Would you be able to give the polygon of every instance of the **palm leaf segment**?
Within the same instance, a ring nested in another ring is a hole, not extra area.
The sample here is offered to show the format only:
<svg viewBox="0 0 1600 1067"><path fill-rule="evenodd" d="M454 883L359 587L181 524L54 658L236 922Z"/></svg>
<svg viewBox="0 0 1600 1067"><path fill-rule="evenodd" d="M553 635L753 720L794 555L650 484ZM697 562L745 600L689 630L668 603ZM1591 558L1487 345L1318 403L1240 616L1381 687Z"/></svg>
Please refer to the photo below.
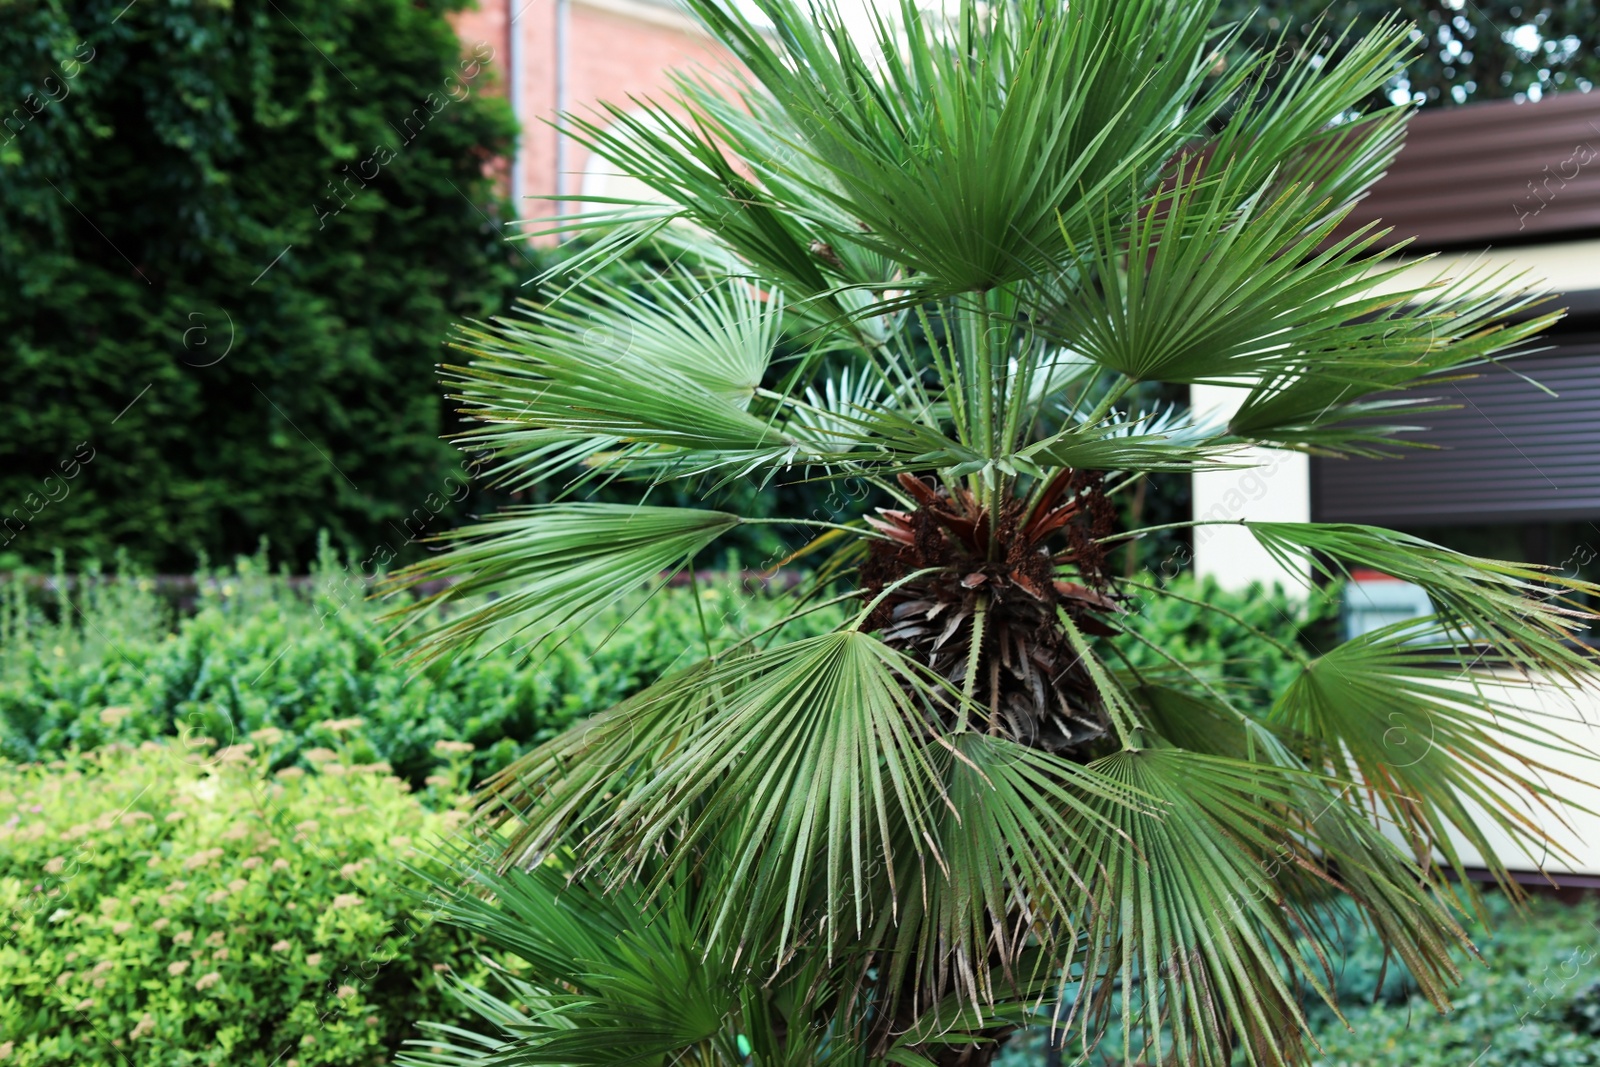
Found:
<svg viewBox="0 0 1600 1067"><path fill-rule="evenodd" d="M1407 28L1385 25L1330 65L1308 54L1268 84L1262 57L1219 71L1208 5L1164 0L974 3L938 20L907 5L863 44L829 7L760 0L767 28L715 0L690 6L743 65L723 83L683 80L673 101L568 124L570 134L653 190L654 200L602 203L561 223L598 237L562 299L464 332L451 381L476 426L466 436L511 487L636 486L639 506L564 502L513 510L466 531L402 581L456 580L406 616L427 656L493 640L539 649L562 627L661 582L743 519L714 504L736 482L806 481L872 489L871 507L786 520L818 567L795 595L855 602L849 623L824 636L751 635L554 739L488 784L479 825L501 834L502 868L464 862L489 898L461 913L533 966L517 1012L489 993L467 993L506 1033L486 1062L986 1063L1011 1027L1045 1021L1088 1050L1112 1027L1125 1058L1196 1064L1303 1062L1301 998L1326 995L1334 945L1318 908L1348 895L1441 1006L1461 939L1447 877L1464 836L1503 875L1483 821L1535 852L1542 833L1523 805L1555 802L1525 746L1560 743L1507 703L1507 672L1585 685L1594 669L1570 644L1591 587L1368 527L1251 524L1268 551L1325 568L1373 567L1425 586L1439 613L1430 623L1309 655L1271 710L1237 706L1188 662L1141 676L1119 654L1140 637L1125 583L1106 567L1113 496L1149 473L1241 464L1248 444L1368 452L1397 430L1372 416L1428 411L1430 382L1506 355L1545 324L1495 278L1376 298L1369 290L1392 270L1372 233L1340 225L1399 147L1405 113L1355 111L1402 64ZM1150 381L1227 384L1244 395L1229 426L1207 426L1129 400ZM679 267L608 284L610 260L647 238L673 251ZM679 511L647 502L663 480L696 478L712 505ZM684 989L696 1011L656 1027L662 983ZM1414 761L1385 747L1397 730L1430 746ZM591 938L562 905L601 916Z"/></svg>

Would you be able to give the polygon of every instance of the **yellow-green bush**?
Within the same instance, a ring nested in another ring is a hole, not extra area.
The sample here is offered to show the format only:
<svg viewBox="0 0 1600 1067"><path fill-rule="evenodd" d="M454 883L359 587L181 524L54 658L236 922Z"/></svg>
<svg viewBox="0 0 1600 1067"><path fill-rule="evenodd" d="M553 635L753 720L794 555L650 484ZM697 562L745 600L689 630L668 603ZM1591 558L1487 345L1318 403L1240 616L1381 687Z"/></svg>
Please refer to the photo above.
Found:
<svg viewBox="0 0 1600 1067"><path fill-rule="evenodd" d="M402 861L460 820L459 811L428 812L383 765L352 765L325 760L310 774L296 767L268 779L244 745L218 752L147 743L45 765L0 768L0 1064L41 1064L301 1066L382 1063L410 1036L413 1019L455 1014L435 975L437 961L474 959L461 933L433 924Z"/></svg>

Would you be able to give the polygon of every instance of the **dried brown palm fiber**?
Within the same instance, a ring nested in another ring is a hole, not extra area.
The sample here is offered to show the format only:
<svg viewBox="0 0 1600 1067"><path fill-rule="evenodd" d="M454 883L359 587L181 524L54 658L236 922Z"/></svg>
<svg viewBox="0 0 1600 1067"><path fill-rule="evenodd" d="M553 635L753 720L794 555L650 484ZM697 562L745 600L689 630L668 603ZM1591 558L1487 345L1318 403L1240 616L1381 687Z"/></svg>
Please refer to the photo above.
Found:
<svg viewBox="0 0 1600 1067"><path fill-rule="evenodd" d="M1085 633L1111 635L1120 606L1111 594L1105 552L1096 541L1111 532L1115 516L1097 473L1065 471L1044 489L1029 512L1021 499L1006 500L994 517L967 491L946 492L908 474L899 480L916 504L911 510L883 509L869 522L886 537L873 541L860 571L864 594L871 599L918 570L935 570L900 585L883 598L868 622L888 644L905 651L956 686L969 691L987 719L975 726L1078 761L1093 758L1110 725L1089 673L1075 653L1056 613L1060 608ZM971 652L975 633L981 642L976 659ZM976 676L968 683L968 666L977 662ZM952 718L959 713L953 705L942 713Z"/></svg>

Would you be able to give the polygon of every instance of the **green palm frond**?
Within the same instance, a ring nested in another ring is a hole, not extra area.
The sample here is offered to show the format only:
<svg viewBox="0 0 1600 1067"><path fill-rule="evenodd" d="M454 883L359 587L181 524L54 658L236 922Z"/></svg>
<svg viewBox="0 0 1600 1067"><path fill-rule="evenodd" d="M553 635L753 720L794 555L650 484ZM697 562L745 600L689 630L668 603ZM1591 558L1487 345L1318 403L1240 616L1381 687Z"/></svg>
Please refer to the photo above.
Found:
<svg viewBox="0 0 1600 1067"><path fill-rule="evenodd" d="M1427 865L1437 854L1458 874L1466 868L1456 842L1466 841L1497 877L1507 879L1506 859L1534 860L1560 850L1536 816L1542 812L1559 822L1563 805L1562 773L1539 760L1539 753L1569 752L1571 743L1514 699L1533 690L1524 675L1497 675L1470 663L1463 665L1429 645L1427 623L1402 623L1356 638L1308 662L1274 706L1272 719L1309 747L1311 758L1342 781L1357 782L1414 849L1418 862ZM1484 831L1491 824L1524 853L1521 857L1500 857Z"/></svg>
<svg viewBox="0 0 1600 1067"><path fill-rule="evenodd" d="M1559 319L1560 313L1530 314L1543 299L1518 286L1521 279L1496 273L1470 272L1446 284L1372 298L1370 315L1360 327L1359 343L1378 359L1312 361L1278 370L1255 381L1228 428L1250 440L1366 455L1387 454L1374 446L1388 445L1391 454L1397 433L1422 429L1414 420L1450 404L1452 380L1493 359L1505 359L1530 337ZM1406 423L1386 422L1398 416L1406 417Z"/></svg>
<svg viewBox="0 0 1600 1067"><path fill-rule="evenodd" d="M817 957L793 961L768 981L750 981L750 965L707 936L725 878L701 879L683 872L665 876L659 892L647 895L636 884L607 890L605 882L575 878L572 856L553 856L528 869L501 870L492 861L492 840L448 848L423 871L436 920L473 933L519 965L492 971L500 993L452 977L449 992L495 1031L488 1035L466 1027L431 1024L399 1062L417 1067L512 1067L557 1063L574 1067L665 1067L669 1064L740 1067L753 1061L773 1067L908 1067L930 1063L915 1048L961 1047L987 1026L1025 1014L1020 1002L974 1011L946 1011L938 1031L875 1037L873 1003L855 983L860 976L852 966ZM712 856L706 866L719 871L724 861ZM652 863L646 872L653 881L662 871Z"/></svg>
<svg viewBox="0 0 1600 1067"><path fill-rule="evenodd" d="M736 515L676 508L580 503L511 508L496 519L450 532L442 538L456 546L396 574L389 588L400 590L448 577L455 580L444 589L394 612L400 634L410 627L427 627L412 639L425 660L488 639L496 646L519 640L525 650L533 650L564 625L587 620L641 587L659 584L662 573L679 569L703 548L742 521ZM440 621L432 610L445 604L458 611Z"/></svg>
<svg viewBox="0 0 1600 1067"><path fill-rule="evenodd" d="M1199 7L1157 23L1151 0L1128 4L1097 0L1064 19L1034 0L992 10L1001 26L988 26L970 5L949 29L907 3L904 36L882 26L871 57L828 9L772 0L759 4L775 30L766 34L716 0L696 0L689 5L751 74L746 120L730 109L697 108L693 97L675 100L688 120L662 105L637 118L613 108L613 129L575 118L570 129L592 151L649 184L687 219L711 232L753 264L809 295L826 291L831 261L812 246L860 245L908 268L927 295L983 288L1048 272L1064 253L1063 230L1082 234L1092 223L1094 193L1144 181L1222 105L1244 71L1195 99L1208 68L1201 61L1210 30ZM762 180L752 183L729 162L718 142L735 145ZM588 225L615 224L606 212L595 212Z"/></svg>
<svg viewBox="0 0 1600 1067"><path fill-rule="evenodd" d="M1438 624L1463 660L1548 674L1574 685L1595 683L1590 657L1570 643L1573 636L1587 627L1592 618L1574 596L1594 592L1590 584L1537 565L1525 565L1471 556L1439 546L1416 536L1359 524L1245 522L1259 543L1293 574L1306 562L1327 577L1348 577L1348 567L1365 567L1423 587L1436 607Z"/></svg>
<svg viewBox="0 0 1600 1067"><path fill-rule="evenodd" d="M1103 977L1103 984L1082 981L1074 1010L1089 1014L1110 1011L1109 993L1120 993L1125 1058L1226 1065L1231 1049L1241 1049L1253 1063L1294 1063L1301 1029L1300 987L1332 1004L1330 962L1303 893L1308 883L1341 889L1379 917L1429 990L1442 998L1440 972L1454 974L1444 950L1465 943L1459 928L1418 885L1415 872L1371 827L1339 805L1339 795L1301 770L1265 760L1240 760L1160 747L1116 753L1092 768L1156 800L1154 811L1121 806L1104 812L1134 844L1105 867L1107 883L1095 896L1112 904L1097 915L1083 975ZM1142 1033L1151 1047L1139 1048L1133 1034ZM1338 881L1347 869L1357 876Z"/></svg>
<svg viewBox="0 0 1600 1067"><path fill-rule="evenodd" d="M1452 913L1475 899L1449 882L1473 851L1506 880L1493 838L1536 854L1563 798L1551 771L1569 743L1519 709L1525 694L1600 682L1594 659L1576 643L1600 588L1535 567L1478 558L1367 525L1238 521L1287 569L1337 579L1365 567L1424 587L1436 617L1322 650L1256 633L1283 655L1284 692L1241 699L1215 667L1147 635L1135 599L1183 594L1118 573L1119 544L1196 521L1143 525L1116 495L1154 475L1257 465L1261 446L1383 456L1448 403L1456 380L1518 356L1551 320L1512 279L1489 275L1418 287L1380 227L1350 228L1350 211L1399 151L1407 109L1360 110L1404 64L1410 28L1392 22L1326 56L1273 57L1208 29L1216 5L1165 0L966 0L938 13L906 1L854 37L832 1L755 0L761 17L723 0L687 1L740 71L680 79L670 97L562 120L567 133L656 198L596 200L550 224L596 240L570 261L553 301L463 332L448 380L471 426L461 438L503 487L568 502L510 509L459 532L390 587L432 592L395 613L424 658L506 641L535 652L562 629L660 584L741 523L792 523L810 539L777 564L816 568L773 591L794 606L771 631L706 642L706 655L548 741L487 783L473 826L483 850L453 858L463 885L446 910L521 962L494 990L457 990L493 1034L439 1027L411 1063L985 1067L1015 1027L1056 1025L1078 1053L1184 1066L1305 1064L1303 1001L1329 1002L1340 943L1323 913L1347 899L1441 1009L1467 943ZM811 516L722 510L735 485L840 488ZM1237 388L1244 401L1225 427L1191 419L1162 387L1196 383ZM696 509L579 502L597 490L648 502L662 483L691 477L707 499ZM787 641L789 622L814 605L854 600L861 612L837 632ZM619 273L609 268L643 240L687 266Z"/></svg>
<svg viewBox="0 0 1600 1067"><path fill-rule="evenodd" d="M782 296L763 296L737 280L696 287L688 276L676 273L639 292L600 287L569 297L560 308L525 307L523 317L463 331L457 346L475 357L468 366L448 368L465 411L485 426L463 436L465 447L486 449L506 462L501 472L513 486L536 481L577 460L592 458L598 448L624 443L713 457L711 467L736 462L780 462L797 454L798 441L748 408L772 356L784 320Z"/></svg>

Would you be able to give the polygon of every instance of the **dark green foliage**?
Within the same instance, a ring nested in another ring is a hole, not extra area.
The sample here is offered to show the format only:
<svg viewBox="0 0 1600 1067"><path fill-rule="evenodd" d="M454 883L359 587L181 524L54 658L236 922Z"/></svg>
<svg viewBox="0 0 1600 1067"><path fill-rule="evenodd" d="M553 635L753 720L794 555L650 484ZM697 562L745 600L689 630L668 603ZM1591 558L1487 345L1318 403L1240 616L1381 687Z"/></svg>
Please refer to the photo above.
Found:
<svg viewBox="0 0 1600 1067"><path fill-rule="evenodd" d="M1346 46L1374 28L1382 19L1396 15L1417 25L1413 37L1417 49L1405 72L1372 102L1379 105L1409 98L1424 106L1548 93L1573 90L1588 91L1600 77L1600 56L1596 50L1596 11L1592 0L1561 0L1543 3L1514 0L1336 0L1325 3L1303 0L1224 0L1218 13L1218 25L1247 21L1246 39L1284 40L1285 55L1305 49L1339 55L1345 48L1331 46L1342 35Z"/></svg>
<svg viewBox="0 0 1600 1067"><path fill-rule="evenodd" d="M444 15L462 0L240 0L235 4L24 0L5 4L0 33L0 329L8 343L0 369L0 514L0 564L47 559L53 547L108 558L121 545L141 564L169 571L191 569L197 548L224 559L268 536L281 556L305 564L322 527L358 552L454 524L464 514L461 457L440 441L447 415L432 378L450 322L498 310L533 267L501 237L486 163L511 148L515 126L505 102L491 95L490 45L460 41Z"/></svg>
<svg viewBox="0 0 1600 1067"><path fill-rule="evenodd" d="M295 592L258 562L242 560L237 570L206 576L197 610L171 630L163 603L147 579L84 585L62 601L39 603L13 583L0 644L0 757L18 760L48 759L68 750L177 735L198 748L207 737L221 746L250 741L253 733L272 726L285 735L268 746L254 739L275 768L304 763L306 750L337 749L347 763L385 762L417 788L453 762L433 748L438 741L473 744L469 778L479 780L588 713L609 706L653 682L686 651L705 648L691 590L670 590L646 611L611 610L533 662L520 661L509 649L477 659L459 658L423 669L399 662L356 573L324 557L308 591ZM776 619L776 608L767 597L743 595L730 583L716 582L699 589L706 623L718 648ZM814 626L832 624L838 615L821 611Z"/></svg>
<svg viewBox="0 0 1600 1067"><path fill-rule="evenodd" d="M1488 921L1470 921L1466 926L1484 961L1462 960L1463 981L1451 995L1455 1011L1441 1018L1420 994L1402 962L1384 957L1383 946L1346 906L1337 907L1327 918L1338 927L1344 951L1334 970L1332 984L1353 1034L1314 996L1305 1005L1322 1052L1312 1060L1323 1067L1372 1067L1383 1063L1416 1067L1592 1067L1600 1063L1600 1025L1600 901L1591 895L1571 904L1540 896L1519 911L1502 895L1493 892L1483 898ZM1032 1067L1071 1062L1071 1056L1049 1061L1042 1030L1029 1030L1013 1040L996 1067ZM1094 1067L1115 1062L1115 1057L1089 1058Z"/></svg>
<svg viewBox="0 0 1600 1067"><path fill-rule="evenodd" d="M1317 1038L1325 1050L1315 1062L1330 1067L1393 1063L1417 1067L1451 1067L1475 1062L1476 1067L1592 1067L1600 1062L1600 1046L1585 1028L1584 1014L1594 995L1590 989L1600 972L1600 904L1591 896L1571 905L1543 897L1530 902L1526 911L1518 914L1501 895L1486 898L1488 922L1474 921L1467 926L1484 962L1463 960L1463 982L1452 995L1455 1011L1442 1018L1432 1015L1424 1000L1391 976L1375 1003L1372 993L1382 969L1381 950L1366 932L1339 979L1354 1033L1327 1015L1316 1021ZM1388 969L1392 974L1400 965L1391 959Z"/></svg>
<svg viewBox="0 0 1600 1067"><path fill-rule="evenodd" d="M66 603L10 585L0 657L0 757L21 760L49 758L71 749L176 735L233 743L266 726L287 732L271 751L274 768L296 764L310 747L336 747L355 763L384 760L416 787L451 763L432 749L437 741L472 742L471 777L478 781L576 720L628 697L704 646L690 589L674 589L636 615L619 609L570 634L546 656L523 664L508 649L477 659L454 659L414 673L385 643L379 603L365 601L354 574L324 557L308 590L294 591L254 560L208 577L194 614L176 621L147 579L87 585ZM1322 596L1301 600L1280 590L1232 593L1181 576L1165 584L1166 596L1135 601L1125 623L1143 638L1185 661L1244 706L1261 706L1294 675L1294 665L1272 640L1314 653L1329 644L1336 605ZM700 594L714 645L720 647L777 619L777 605L724 580L702 584ZM1159 676L1167 662L1131 637L1118 642L1136 667ZM794 634L819 632L838 617L827 610L791 626ZM1178 597L1206 602L1238 615L1238 624ZM332 731L321 723L362 718L360 727ZM106 707L128 709L108 723L101 713Z"/></svg>

